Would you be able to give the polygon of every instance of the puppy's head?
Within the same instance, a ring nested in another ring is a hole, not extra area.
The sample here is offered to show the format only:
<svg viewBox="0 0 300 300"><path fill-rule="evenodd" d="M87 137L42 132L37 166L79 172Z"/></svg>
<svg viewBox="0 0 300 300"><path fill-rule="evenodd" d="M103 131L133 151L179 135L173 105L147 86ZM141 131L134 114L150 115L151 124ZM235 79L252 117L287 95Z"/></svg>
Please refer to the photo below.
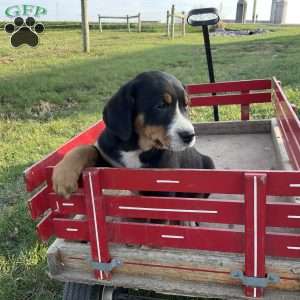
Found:
<svg viewBox="0 0 300 300"><path fill-rule="evenodd" d="M107 127L114 135L124 141L129 140L134 134L137 135L139 147L145 151L152 148L167 149L174 151L180 151L192 146L195 142L195 132L191 122L187 117L188 99L183 86L175 77L166 73L157 71L152 71L140 74L134 79L121 87L119 91L112 97L104 108L103 117Z"/></svg>

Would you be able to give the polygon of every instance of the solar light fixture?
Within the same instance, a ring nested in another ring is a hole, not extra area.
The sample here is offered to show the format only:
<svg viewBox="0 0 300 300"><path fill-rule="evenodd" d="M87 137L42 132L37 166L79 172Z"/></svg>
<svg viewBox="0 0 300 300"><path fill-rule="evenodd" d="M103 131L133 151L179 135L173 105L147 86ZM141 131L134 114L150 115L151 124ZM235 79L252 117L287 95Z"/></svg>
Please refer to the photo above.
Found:
<svg viewBox="0 0 300 300"><path fill-rule="evenodd" d="M218 23L220 19L217 10L214 8L205 8L201 9L194 9L189 12L187 19L188 24L192 26L203 26L214 25Z"/></svg>
<svg viewBox="0 0 300 300"><path fill-rule="evenodd" d="M187 22L189 25L197 27L197 26L201 26L202 28L203 35L206 53L207 62L210 82L214 84L215 80L213 66L211 51L209 35L208 26L210 25L214 25L218 23L220 19L216 8L204 8L200 9L193 9L188 13ZM219 115L218 106L216 105L213 107L214 111L214 120L219 122Z"/></svg>

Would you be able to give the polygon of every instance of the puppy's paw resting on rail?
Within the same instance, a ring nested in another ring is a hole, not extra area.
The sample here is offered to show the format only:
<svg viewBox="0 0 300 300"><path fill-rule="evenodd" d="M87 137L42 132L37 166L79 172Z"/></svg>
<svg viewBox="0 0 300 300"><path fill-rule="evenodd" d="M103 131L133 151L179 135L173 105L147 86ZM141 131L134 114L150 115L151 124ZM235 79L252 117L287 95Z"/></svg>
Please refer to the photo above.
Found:
<svg viewBox="0 0 300 300"><path fill-rule="evenodd" d="M76 148L69 152L65 156L55 167L53 171L52 180L53 189L57 194L67 198L74 192L78 190L78 180L82 172L85 168L95 166L99 158L99 154L97 149L92 145L84 145Z"/></svg>

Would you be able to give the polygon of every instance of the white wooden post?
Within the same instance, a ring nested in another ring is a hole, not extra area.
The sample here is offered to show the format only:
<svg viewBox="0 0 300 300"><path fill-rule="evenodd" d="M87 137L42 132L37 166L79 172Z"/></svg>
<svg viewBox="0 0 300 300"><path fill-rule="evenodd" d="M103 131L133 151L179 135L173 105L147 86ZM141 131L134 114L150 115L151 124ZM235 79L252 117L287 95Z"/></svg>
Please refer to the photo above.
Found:
<svg viewBox="0 0 300 300"><path fill-rule="evenodd" d="M257 0L254 0L253 6L252 19L252 23L255 23L256 19L255 20L256 14L256 6Z"/></svg>
<svg viewBox="0 0 300 300"><path fill-rule="evenodd" d="M101 17L102 16L98 15L99 27L99 31L102 32L102 24Z"/></svg>
<svg viewBox="0 0 300 300"><path fill-rule="evenodd" d="M172 5L171 12L171 39L174 39L175 23L175 5Z"/></svg>
<svg viewBox="0 0 300 300"><path fill-rule="evenodd" d="M183 11L182 11L182 36L185 36L186 32L185 31L185 18L186 20L185 16L185 12Z"/></svg>
<svg viewBox="0 0 300 300"><path fill-rule="evenodd" d="M81 7L82 23L82 27L83 45L83 51L87 53L90 52L89 32L89 27L87 9L87 4L88 0L81 0Z"/></svg>
<svg viewBox="0 0 300 300"><path fill-rule="evenodd" d="M127 22L128 32L130 32L130 26L129 17L127 14L126 19L127 17Z"/></svg>
<svg viewBox="0 0 300 300"><path fill-rule="evenodd" d="M141 32L142 30L141 15L141 13L139 13L138 16L138 32Z"/></svg>
<svg viewBox="0 0 300 300"><path fill-rule="evenodd" d="M166 24L166 34L169 39L170 33L170 13L168 9L167 13Z"/></svg>

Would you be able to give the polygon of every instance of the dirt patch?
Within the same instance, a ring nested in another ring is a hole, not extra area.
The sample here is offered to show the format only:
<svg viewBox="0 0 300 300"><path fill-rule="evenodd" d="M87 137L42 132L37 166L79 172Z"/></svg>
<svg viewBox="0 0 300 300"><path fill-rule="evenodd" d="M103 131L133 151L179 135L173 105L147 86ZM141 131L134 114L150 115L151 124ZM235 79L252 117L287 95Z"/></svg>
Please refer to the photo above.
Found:
<svg viewBox="0 0 300 300"><path fill-rule="evenodd" d="M64 110L73 108L77 106L77 102L75 101L71 98L67 98L62 105L57 104L48 102L48 101L41 100L27 111L27 113L35 117L46 117L51 115L54 113L59 111L63 109Z"/></svg>
<svg viewBox="0 0 300 300"><path fill-rule="evenodd" d="M0 58L0 64L9 64L14 62L14 59L12 58L7 57L4 57Z"/></svg>
<svg viewBox="0 0 300 300"><path fill-rule="evenodd" d="M216 31L211 32L211 35L216 36L237 36L248 35L252 35L261 34L269 32L268 30L263 29L245 30L232 30L220 28L216 29L214 30Z"/></svg>

